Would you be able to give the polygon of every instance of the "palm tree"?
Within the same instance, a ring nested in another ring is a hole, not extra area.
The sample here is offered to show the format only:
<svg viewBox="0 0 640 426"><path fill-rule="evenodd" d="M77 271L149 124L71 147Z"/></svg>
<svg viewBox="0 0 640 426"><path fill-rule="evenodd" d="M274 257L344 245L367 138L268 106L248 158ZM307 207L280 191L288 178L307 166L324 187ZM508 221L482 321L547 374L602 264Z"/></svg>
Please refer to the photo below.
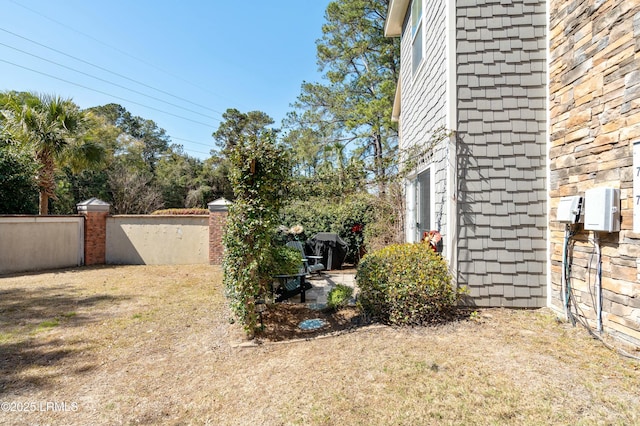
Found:
<svg viewBox="0 0 640 426"><path fill-rule="evenodd" d="M104 148L85 138L87 125L86 116L72 100L49 95L17 94L9 94L3 113L4 117L4 125L14 141L24 144L31 148L35 159L39 165L37 180L39 191L39 215L48 215L48 200L55 197L55 172L58 165L68 164L74 172L100 163L104 157Z"/></svg>

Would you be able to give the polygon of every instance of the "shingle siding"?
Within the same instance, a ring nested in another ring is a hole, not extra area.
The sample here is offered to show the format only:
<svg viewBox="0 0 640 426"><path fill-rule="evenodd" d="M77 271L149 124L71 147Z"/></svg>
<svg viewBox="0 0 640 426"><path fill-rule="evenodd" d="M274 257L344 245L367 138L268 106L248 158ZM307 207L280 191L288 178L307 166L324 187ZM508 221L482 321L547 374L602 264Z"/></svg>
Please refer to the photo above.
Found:
<svg viewBox="0 0 640 426"><path fill-rule="evenodd" d="M546 2L541 0L500 1L480 0L469 1L457 0L456 5L456 60L458 161L458 283L468 286L473 303L482 306L538 307L546 305L546 121Z"/></svg>
<svg viewBox="0 0 640 426"><path fill-rule="evenodd" d="M414 75L412 71L411 61L412 51L412 40L410 28L406 26L401 41L401 61L405 66L401 67L401 77L403 84L401 88L402 120L402 140L403 146L407 146L422 142L429 137L432 130L444 125L446 98L446 60L445 55L446 47L445 20L445 0L435 0L425 9L423 18L426 22L425 29L425 53L421 64Z"/></svg>
<svg viewBox="0 0 640 426"><path fill-rule="evenodd" d="M411 67L412 49L412 40L410 26L405 25L401 41L401 96L402 113L400 125L401 141L402 148L429 143L432 132L445 125L446 89L446 63L445 0L429 1L424 11L425 28L425 50L423 61L414 74ZM427 161L419 163L416 173L430 165L435 185L435 210L432 214L434 218L435 228L445 236L447 218L446 213L446 163L447 153L446 144L442 143L435 147L433 154Z"/></svg>

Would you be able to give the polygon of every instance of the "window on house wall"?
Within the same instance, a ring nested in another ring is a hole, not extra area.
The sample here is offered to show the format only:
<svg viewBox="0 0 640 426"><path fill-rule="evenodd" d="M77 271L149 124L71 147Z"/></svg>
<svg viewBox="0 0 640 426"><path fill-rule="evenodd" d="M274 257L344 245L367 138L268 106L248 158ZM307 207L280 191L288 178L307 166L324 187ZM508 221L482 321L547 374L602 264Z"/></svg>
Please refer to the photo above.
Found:
<svg viewBox="0 0 640 426"><path fill-rule="evenodd" d="M416 222L416 184L416 179L406 180L405 193L406 197L405 204L406 209L405 232L405 238L407 242L415 242L416 240L417 231L415 226Z"/></svg>
<svg viewBox="0 0 640 426"><path fill-rule="evenodd" d="M421 241L423 233L428 232L432 229L431 225L432 219L432 203L431 172L431 168L429 168L417 175L416 184L416 227L417 235L416 241Z"/></svg>
<svg viewBox="0 0 640 426"><path fill-rule="evenodd" d="M415 73L423 58L423 32L422 28L423 14L422 0L413 0L411 8L411 19L412 53L412 72Z"/></svg>

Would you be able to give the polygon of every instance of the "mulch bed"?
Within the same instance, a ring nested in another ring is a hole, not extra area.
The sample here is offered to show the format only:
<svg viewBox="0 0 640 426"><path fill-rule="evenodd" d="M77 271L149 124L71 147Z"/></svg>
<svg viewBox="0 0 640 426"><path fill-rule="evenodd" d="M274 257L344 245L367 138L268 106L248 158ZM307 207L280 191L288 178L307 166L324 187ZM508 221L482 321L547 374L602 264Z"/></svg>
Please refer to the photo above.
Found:
<svg viewBox="0 0 640 426"><path fill-rule="evenodd" d="M276 303L268 306L262 317L263 329L255 334L256 339L267 341L281 341L312 338L320 336L333 334L356 328L361 324L360 314L356 307L350 306L337 311L326 309L318 310L310 308L304 304L284 303ZM312 319L320 319L326 324L319 328L311 330L304 330L299 327L300 322Z"/></svg>
<svg viewBox="0 0 640 426"><path fill-rule="evenodd" d="M276 303L268 305L266 310L262 315L262 330L258 330L255 335L256 343L284 341L315 338L320 336L331 335L354 330L359 327L372 324L370 320L366 320L355 306L348 306L336 311L328 309L313 309L307 305L299 303ZM461 307L448 313L428 324L432 326L440 326L469 320L475 311L469 308ZM310 330L299 328L302 321L318 319L325 323L322 327Z"/></svg>

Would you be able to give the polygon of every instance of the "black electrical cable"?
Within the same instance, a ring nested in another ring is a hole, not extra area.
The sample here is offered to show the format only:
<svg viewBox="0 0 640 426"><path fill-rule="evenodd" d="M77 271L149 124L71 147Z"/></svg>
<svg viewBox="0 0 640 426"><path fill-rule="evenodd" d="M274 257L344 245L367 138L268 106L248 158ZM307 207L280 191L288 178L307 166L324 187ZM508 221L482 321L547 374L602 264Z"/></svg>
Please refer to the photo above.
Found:
<svg viewBox="0 0 640 426"><path fill-rule="evenodd" d="M571 300L570 296L571 292L571 262L569 262L570 257L570 247L573 247L569 245L576 233L569 223L568 225L567 223L565 233L565 241L563 257L564 261L565 283L565 293L563 297L566 304L566 308L567 316L574 327L577 320L573 317L573 313L571 311Z"/></svg>
<svg viewBox="0 0 640 426"><path fill-rule="evenodd" d="M581 324L592 337L600 341L604 346L622 356L632 359L640 361L640 357L635 356L619 348L617 348L608 343L599 335L594 332L586 320L586 314L580 307L576 298L573 288L567 285L568 295L571 301L569 307L573 306L575 310L575 315L569 310L569 316L574 319L571 324L575 327L575 321ZM591 289L590 278L590 274L588 274L589 278L587 284L592 301L592 303L595 303ZM570 283L571 276L567 275L567 283ZM589 260L588 267L590 270L591 258ZM574 230L573 235L577 234ZM593 257L593 251L590 257ZM569 266L569 275L571 271Z"/></svg>

